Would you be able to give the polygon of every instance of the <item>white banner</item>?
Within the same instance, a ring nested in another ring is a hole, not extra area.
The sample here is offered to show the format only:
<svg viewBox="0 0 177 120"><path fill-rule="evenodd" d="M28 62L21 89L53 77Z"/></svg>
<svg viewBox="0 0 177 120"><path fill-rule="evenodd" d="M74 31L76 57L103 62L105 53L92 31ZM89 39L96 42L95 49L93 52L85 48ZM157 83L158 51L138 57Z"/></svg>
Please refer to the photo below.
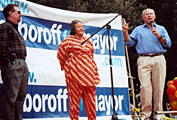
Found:
<svg viewBox="0 0 177 120"><path fill-rule="evenodd" d="M29 69L29 80L28 91L24 105L23 110L23 118L30 120L46 119L56 120L69 120L69 104L68 95L65 82L64 73L60 70L60 66L58 61L56 57L58 48L60 43L69 35L70 29L70 25L71 21L76 19L82 21L85 27L85 36L89 37L118 14L104 14L86 13L76 12L52 8L40 5L30 2L22 0L0 0L0 23L4 22L2 11L5 6L10 3L18 4L21 12L23 13L22 20L19 24L19 30L25 40L27 48L27 62ZM121 15L114 20L114 21L110 23L111 27L110 32L110 40L111 46L113 75L115 98L115 109L119 119L130 120L131 118L129 107L129 103L128 80L126 66L124 49L123 36L121 28ZM111 82L109 60L108 37L106 28L105 28L99 32L91 38L92 42L94 45L95 53L94 57L98 67L100 76L101 82L97 87L96 100L96 114L98 120L110 120L113 113ZM79 115L81 120L87 118L84 108L83 104L81 99L80 110ZM0 90L2 86L2 81L0 79Z"/></svg>

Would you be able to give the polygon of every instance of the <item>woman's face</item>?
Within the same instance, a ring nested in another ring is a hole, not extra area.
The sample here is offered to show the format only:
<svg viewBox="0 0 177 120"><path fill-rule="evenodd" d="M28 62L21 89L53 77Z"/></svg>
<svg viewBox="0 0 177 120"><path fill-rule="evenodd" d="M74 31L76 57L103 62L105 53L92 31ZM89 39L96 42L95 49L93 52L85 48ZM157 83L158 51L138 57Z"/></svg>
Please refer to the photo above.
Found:
<svg viewBox="0 0 177 120"><path fill-rule="evenodd" d="M85 31L84 25L81 23L79 22L75 24L76 35L75 33L75 35L79 37L82 37Z"/></svg>

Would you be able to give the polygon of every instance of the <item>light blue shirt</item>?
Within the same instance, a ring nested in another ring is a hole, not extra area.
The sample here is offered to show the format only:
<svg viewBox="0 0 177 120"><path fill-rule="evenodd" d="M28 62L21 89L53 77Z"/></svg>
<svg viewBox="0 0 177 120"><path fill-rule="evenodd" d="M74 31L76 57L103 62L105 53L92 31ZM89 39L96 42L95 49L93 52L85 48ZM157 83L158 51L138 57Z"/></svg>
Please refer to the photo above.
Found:
<svg viewBox="0 0 177 120"><path fill-rule="evenodd" d="M137 26L132 32L129 36L129 41L124 43L129 47L137 46L135 47L138 54L142 54L159 53L164 53L168 50L165 48L170 48L172 43L171 42L170 38L165 28L164 27L157 24L154 24L156 28L160 35L166 39L166 43L165 45L161 43L159 39L152 33L151 28L147 27L146 24L142 24L144 25Z"/></svg>

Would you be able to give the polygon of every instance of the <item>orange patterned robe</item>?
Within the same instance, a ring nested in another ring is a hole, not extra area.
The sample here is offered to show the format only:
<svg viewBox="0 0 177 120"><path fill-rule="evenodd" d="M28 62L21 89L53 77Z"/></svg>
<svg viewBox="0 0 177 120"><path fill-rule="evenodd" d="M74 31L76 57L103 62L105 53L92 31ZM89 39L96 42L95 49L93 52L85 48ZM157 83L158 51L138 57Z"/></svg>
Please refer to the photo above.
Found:
<svg viewBox="0 0 177 120"><path fill-rule="evenodd" d="M70 116L72 120L78 120L79 110L79 105L81 97L83 98L83 101L86 112L89 120L95 120L96 118L96 107L95 105L96 85L100 83L100 81L98 71L96 64L94 60L94 50L93 45L90 40L88 41L83 45L80 44L87 39L86 37L78 38L80 37L72 36L73 35L69 36L64 40L63 40L58 49L57 58L59 59L61 70L64 70L68 93L69 93L70 109Z"/></svg>
<svg viewBox="0 0 177 120"><path fill-rule="evenodd" d="M86 40L86 37L81 38L74 36L69 36L61 43L58 49L58 53L57 56L59 60L61 68L61 70L64 70L65 72L66 82L68 82L68 79L75 82L76 83L83 86L96 86L100 81L98 72L96 64L94 60L94 52L93 43L92 45L91 41L88 41L83 45L80 44L85 40Z"/></svg>

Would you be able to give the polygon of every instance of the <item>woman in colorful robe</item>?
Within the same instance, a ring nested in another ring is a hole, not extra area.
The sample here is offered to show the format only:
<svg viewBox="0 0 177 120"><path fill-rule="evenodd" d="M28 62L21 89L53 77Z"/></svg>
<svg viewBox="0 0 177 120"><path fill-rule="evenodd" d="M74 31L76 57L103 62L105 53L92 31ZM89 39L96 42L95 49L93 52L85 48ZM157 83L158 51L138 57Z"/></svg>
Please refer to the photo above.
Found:
<svg viewBox="0 0 177 120"><path fill-rule="evenodd" d="M96 85L100 83L100 81L98 71L96 64L94 60L94 50L92 42L89 40L82 45L81 46L82 41L83 43L87 38L83 36L85 30L84 26L81 21L75 20L74 19L71 23L71 27L70 36L69 36L64 40L62 42L59 46L57 56L58 59L60 64L61 70L64 70L66 83L67 88L69 96L69 104L70 116L71 120L78 120L79 112L79 108L81 97L83 100L84 105L88 118L88 120L96 120L96 104L95 100L96 90Z"/></svg>

